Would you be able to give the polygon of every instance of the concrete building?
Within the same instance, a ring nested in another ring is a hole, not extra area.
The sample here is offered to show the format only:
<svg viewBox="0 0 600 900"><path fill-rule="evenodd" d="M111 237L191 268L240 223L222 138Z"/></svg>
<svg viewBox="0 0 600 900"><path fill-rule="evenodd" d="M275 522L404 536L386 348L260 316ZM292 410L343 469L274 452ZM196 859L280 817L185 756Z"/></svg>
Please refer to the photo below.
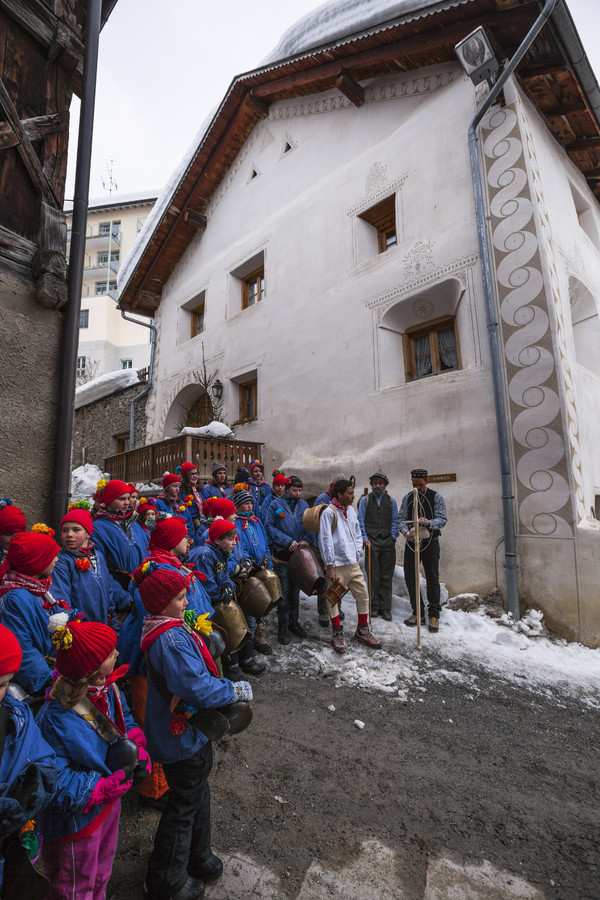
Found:
<svg viewBox="0 0 600 900"><path fill-rule="evenodd" d="M124 368L140 369L148 365L150 352L149 329L124 320L117 308L117 273L143 225L156 199L156 191L90 200L87 226L86 247L80 319L80 334L78 360L78 376L81 381ZM66 240L70 241L71 218L68 214ZM68 204L66 209L69 214L72 206Z"/></svg>
<svg viewBox="0 0 600 900"><path fill-rule="evenodd" d="M334 471L354 472L360 487L379 466L390 476L390 491L398 498L410 487L409 470L418 465L441 477L450 520L443 534L441 571L451 593L504 589L505 530L491 358L467 131L488 90L485 82L475 88L457 60L453 47L481 23L495 42L500 60L511 58L539 13L538 4L407 0L361 4L335 0L292 27L263 66L235 79L208 127L159 200L121 276L123 305L156 318L159 331L153 387L147 406L149 443L174 434L183 409L194 405L202 391L191 375L203 353L223 384L228 422L239 421L238 437L264 442L267 472L276 465L303 475L309 494L327 485ZM600 419L599 306L600 282L600 211L597 200L600 140L598 87L564 1L557 0L554 12L478 130L494 294L508 440L520 601L543 609L548 624L565 637L600 644Z"/></svg>

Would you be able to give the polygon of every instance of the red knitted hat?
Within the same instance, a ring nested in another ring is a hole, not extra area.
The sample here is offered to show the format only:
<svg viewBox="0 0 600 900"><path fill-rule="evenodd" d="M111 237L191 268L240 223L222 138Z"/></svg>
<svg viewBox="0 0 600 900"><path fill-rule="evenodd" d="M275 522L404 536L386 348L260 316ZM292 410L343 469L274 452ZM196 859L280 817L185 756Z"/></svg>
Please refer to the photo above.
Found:
<svg viewBox="0 0 600 900"><path fill-rule="evenodd" d="M162 480L162 486L165 491L170 485L175 484L181 484L181 479L177 475L173 474L166 474Z"/></svg>
<svg viewBox="0 0 600 900"><path fill-rule="evenodd" d="M210 507L210 516L214 518L219 516L226 518L235 513L236 509L233 501L227 498L214 498L212 505Z"/></svg>
<svg viewBox="0 0 600 900"><path fill-rule="evenodd" d="M135 484L133 483L128 483L128 487L130 488L130 492L133 494L134 493L138 494L139 493Z"/></svg>
<svg viewBox="0 0 600 900"><path fill-rule="evenodd" d="M94 528L91 514L86 510L79 508L75 508L67 513L62 519L60 523L60 530L66 522L75 522L82 526L91 537Z"/></svg>
<svg viewBox="0 0 600 900"><path fill-rule="evenodd" d="M8 561L11 569L17 572L34 577L46 569L58 554L60 548L54 539L43 533L21 532L13 537L9 545L7 553Z"/></svg>
<svg viewBox="0 0 600 900"><path fill-rule="evenodd" d="M139 502L136 507L136 511L138 515L140 515L148 510L152 510L156 512L156 507L154 501L146 500L143 502Z"/></svg>
<svg viewBox="0 0 600 900"><path fill-rule="evenodd" d="M125 494L131 494L131 488L129 484L119 480L110 480L104 487L101 494L101 502L107 506L116 499Z"/></svg>
<svg viewBox="0 0 600 900"><path fill-rule="evenodd" d="M17 672L20 668L23 654L19 643L12 631L0 624L0 677Z"/></svg>
<svg viewBox="0 0 600 900"><path fill-rule="evenodd" d="M89 675L100 667L114 651L117 641L117 634L111 627L103 623L73 620L65 623L65 614L58 614L50 617L49 628L52 633L52 643L56 650L56 667L59 673L70 679L75 680Z"/></svg>
<svg viewBox="0 0 600 900"><path fill-rule="evenodd" d="M250 465L250 472L253 472L252 471L255 466L259 466L264 472L264 466L260 460L253 460Z"/></svg>
<svg viewBox="0 0 600 900"><path fill-rule="evenodd" d="M150 535L149 548L158 548L163 550L170 551L180 543L187 534L187 530L185 521L177 516L158 520L155 528Z"/></svg>
<svg viewBox="0 0 600 900"><path fill-rule="evenodd" d="M189 462L184 462L180 468L182 476L186 475L192 471L197 471L197 466Z"/></svg>
<svg viewBox="0 0 600 900"><path fill-rule="evenodd" d="M272 480L273 485L285 485L287 480L285 474L281 473L279 473L273 477L273 482Z"/></svg>
<svg viewBox="0 0 600 900"><path fill-rule="evenodd" d="M132 573L136 582L137 582L143 606L150 615L161 615L175 597L183 590L187 590L187 582L185 577L178 571L165 567L161 567L153 562L146 562Z"/></svg>
<svg viewBox="0 0 600 900"><path fill-rule="evenodd" d="M26 526L25 517L22 511L17 507L8 503L0 509L0 534L4 535L13 533L26 531Z"/></svg>
<svg viewBox="0 0 600 900"><path fill-rule="evenodd" d="M216 519L211 524L209 528L209 540L212 542L222 537L232 531L237 533L236 525L223 519Z"/></svg>

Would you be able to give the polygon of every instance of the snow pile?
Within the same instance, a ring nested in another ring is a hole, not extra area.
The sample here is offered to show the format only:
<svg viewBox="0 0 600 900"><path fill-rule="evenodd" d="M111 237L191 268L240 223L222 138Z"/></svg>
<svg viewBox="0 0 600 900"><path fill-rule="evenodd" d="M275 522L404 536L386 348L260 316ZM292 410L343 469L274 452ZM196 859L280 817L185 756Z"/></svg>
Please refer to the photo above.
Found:
<svg viewBox="0 0 600 900"><path fill-rule="evenodd" d="M90 464L86 464L77 468L72 471L71 486L71 500L92 500L93 495L97 489L97 482L102 479L110 480L110 474L102 472L97 466Z"/></svg>
<svg viewBox="0 0 600 900"><path fill-rule="evenodd" d="M140 383L137 370L135 369L125 369L107 373L96 378L77 388L75 392L75 409L82 407L133 385Z"/></svg>
<svg viewBox="0 0 600 900"><path fill-rule="evenodd" d="M317 625L316 597L301 596L301 622L310 632L310 641L292 644L282 653L273 658L272 668L294 671L305 676L332 678L336 686L353 686L364 690L395 695L399 702L418 702L433 682L450 681L467 689L472 700L477 693L478 669L483 669L501 682L517 683L521 689L534 691L556 700L556 691L575 697L590 707L600 708L600 649L594 650L547 635L541 611L531 610L516 624L507 613L493 618L494 611L482 604L472 611L443 607L439 634L430 634L426 625L422 629L422 651L416 650L417 630L402 624L411 611L401 567L396 566L393 591L392 623L374 617L372 625L373 633L384 642L383 649L372 652L351 640L356 621L355 603L350 596L342 602L346 617L345 627L348 650L344 655L335 654L330 644L330 630ZM459 598L452 598L451 605Z"/></svg>
<svg viewBox="0 0 600 900"><path fill-rule="evenodd" d="M181 432L181 435L186 435L196 437L211 437L216 438L233 436L232 430L225 424L217 421L213 421L209 425L200 427L184 427Z"/></svg>

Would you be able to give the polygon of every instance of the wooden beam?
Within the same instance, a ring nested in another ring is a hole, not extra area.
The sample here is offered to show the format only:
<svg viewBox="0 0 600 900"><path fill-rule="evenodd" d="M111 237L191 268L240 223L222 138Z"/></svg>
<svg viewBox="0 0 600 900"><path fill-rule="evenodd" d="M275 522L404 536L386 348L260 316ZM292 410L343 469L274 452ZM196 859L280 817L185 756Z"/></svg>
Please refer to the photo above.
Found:
<svg viewBox="0 0 600 900"><path fill-rule="evenodd" d="M555 107L544 108L540 106L540 110L545 117L558 117L567 116L574 113L581 112L585 112L587 108L584 103L581 101L572 103L559 105L553 106Z"/></svg>
<svg viewBox="0 0 600 900"><path fill-rule="evenodd" d="M336 78L335 83L337 88L354 106L359 107L364 104L364 91L361 85L342 70Z"/></svg>
<svg viewBox="0 0 600 900"><path fill-rule="evenodd" d="M0 11L4 11L8 16L38 41L43 47L50 48L57 43L57 35L60 27L65 30L65 34L60 34L59 41L66 40L66 45L69 49L69 53L58 57L58 64L62 66L66 64L70 71L75 68L80 82L83 71L83 61L85 53L85 49L79 35L71 28L66 20L57 18L51 10L50 6L40 0L0 0Z"/></svg>
<svg viewBox="0 0 600 900"><path fill-rule="evenodd" d="M202 230L206 229L207 225L207 217L204 215L192 209L188 208L184 210L183 219L186 223Z"/></svg>
<svg viewBox="0 0 600 900"><path fill-rule="evenodd" d="M525 80L542 77L563 71L568 68L567 63L556 55L540 58L536 58L536 60L517 69L518 74Z"/></svg>
<svg viewBox="0 0 600 900"><path fill-rule="evenodd" d="M466 22L459 22L450 26L411 36L410 38L360 52L317 66L313 65L303 70L253 87L252 92L254 96L265 98L285 92L290 92L304 88L314 88L315 92L334 85L342 63L346 73L356 73L364 69L390 62L395 62L412 54L423 54L448 46L452 47L471 30L481 25L491 29L496 26L517 27L531 25L537 14L537 7L534 3L527 6L474 18Z"/></svg>
<svg viewBox="0 0 600 900"><path fill-rule="evenodd" d="M21 122L26 136L31 141L40 140L51 134L68 131L69 125L69 111L64 111L60 113L34 117ZM0 122L0 150L7 149L19 144L20 139L8 122Z"/></svg>
<svg viewBox="0 0 600 900"><path fill-rule="evenodd" d="M587 151L591 150L593 151L600 150L600 135L598 135L593 137L583 138L573 141L565 146L565 150L568 152L579 151Z"/></svg>
<svg viewBox="0 0 600 900"><path fill-rule="evenodd" d="M31 179L46 203L59 209L61 206L44 172L39 159L32 146L31 142L27 136L18 114L12 102L2 79L0 79L0 104L13 130L19 138L17 149L28 172Z"/></svg>
<svg viewBox="0 0 600 900"><path fill-rule="evenodd" d="M254 96L252 92L251 92L245 96L245 103L250 110L260 118L267 118L269 114L269 103Z"/></svg>

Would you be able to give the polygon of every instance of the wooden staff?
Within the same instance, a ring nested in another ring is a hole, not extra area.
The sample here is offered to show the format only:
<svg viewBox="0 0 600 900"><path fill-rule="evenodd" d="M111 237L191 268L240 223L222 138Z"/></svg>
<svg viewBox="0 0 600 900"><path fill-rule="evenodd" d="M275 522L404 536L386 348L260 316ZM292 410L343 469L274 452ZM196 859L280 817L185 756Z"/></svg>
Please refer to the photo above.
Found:
<svg viewBox="0 0 600 900"><path fill-rule="evenodd" d="M421 600L420 577L420 536L419 513L419 493L417 488L413 488L413 509L414 531L414 540L415 546L414 550L415 562L415 587L417 626L417 649L421 650Z"/></svg>
<svg viewBox="0 0 600 900"><path fill-rule="evenodd" d="M369 624L371 624L372 618L371 612L372 600L372 594L371 571L371 546L370 544L365 548L368 552L367 557L367 579L368 587L369 609Z"/></svg>

